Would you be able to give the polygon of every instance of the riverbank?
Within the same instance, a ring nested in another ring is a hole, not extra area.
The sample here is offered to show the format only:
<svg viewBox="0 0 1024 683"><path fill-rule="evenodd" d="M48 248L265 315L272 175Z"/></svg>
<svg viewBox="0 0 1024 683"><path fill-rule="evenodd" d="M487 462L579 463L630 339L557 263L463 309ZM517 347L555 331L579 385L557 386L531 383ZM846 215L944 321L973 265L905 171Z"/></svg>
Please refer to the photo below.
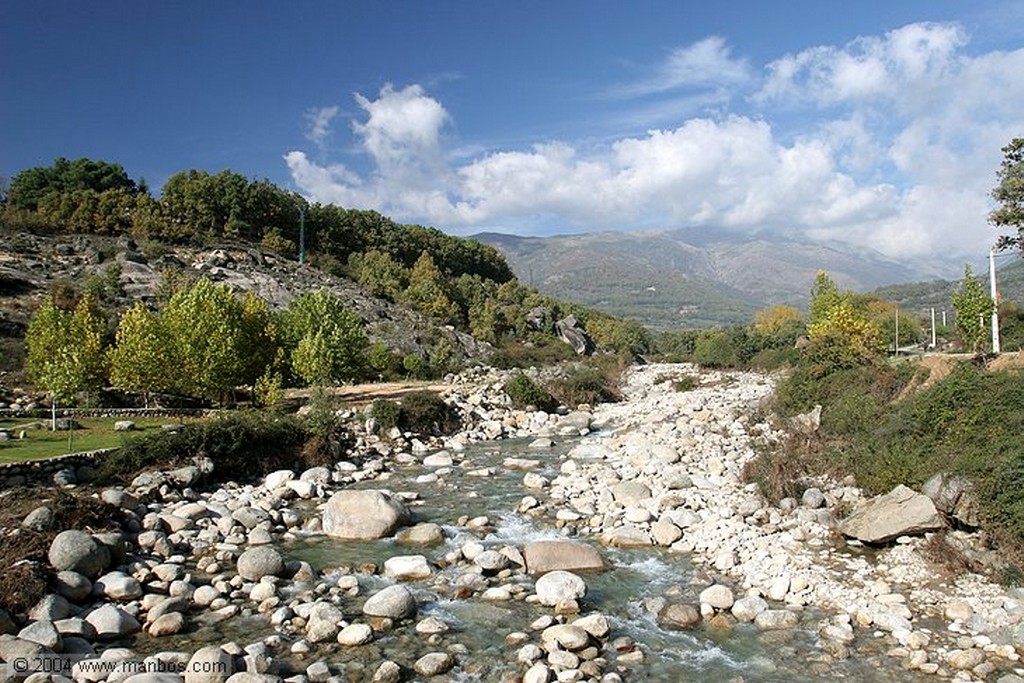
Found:
<svg viewBox="0 0 1024 683"><path fill-rule="evenodd" d="M873 551L837 541L834 514L851 510L863 500L857 488L824 484L818 494L773 507L739 477L758 442L780 438L758 409L772 390L771 378L747 373L699 373L690 365L634 367L626 377L623 402L561 413L515 410L501 390L506 374L483 370L458 378L446 391L469 423L462 433L444 438L377 433L370 423L346 459L334 466L275 472L258 481L228 481L211 492L192 488L213 463L201 457L178 470L140 475L129 487L98 490L96 497L125 519L118 529L47 530L44 511L32 511L19 534L56 533L42 562L55 569L48 595L18 614L0 615L0 654L7 663L25 653L67 655L74 680L143 683L243 683L429 680L431 676L491 681L644 680L682 647L699 674L699 653L735 647L722 671L750 680L812 680L825 676L864 680L928 680L931 674L963 680L1014 681L1021 607L1017 595L969 574L945 578L922 558L923 539L903 538L890 548ZM140 678L133 661L164 667L160 679ZM673 379L696 377L690 391L676 391ZM102 676L84 663L93 659L111 663ZM512 453L491 440L518 437ZM299 549L313 544L323 563Z"/></svg>

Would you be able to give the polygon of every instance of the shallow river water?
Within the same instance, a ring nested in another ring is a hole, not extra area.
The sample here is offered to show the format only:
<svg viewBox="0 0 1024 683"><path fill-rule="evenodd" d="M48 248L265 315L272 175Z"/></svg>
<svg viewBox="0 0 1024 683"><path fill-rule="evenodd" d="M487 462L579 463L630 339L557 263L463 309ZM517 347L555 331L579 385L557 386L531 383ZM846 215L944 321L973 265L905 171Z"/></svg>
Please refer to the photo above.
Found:
<svg viewBox="0 0 1024 683"><path fill-rule="evenodd" d="M813 681L841 679L856 681L925 681L926 675L904 671L896 660L884 656L885 645L868 637L852 644L853 657L832 663L815 644L819 622L828 616L807 610L798 629L760 632L750 623L719 629L703 625L689 632L661 629L646 602L675 591L695 597L700 588L689 585L698 570L685 556L658 550L621 550L600 548L612 567L604 573L584 575L589 591L583 602L583 613L597 611L607 615L612 626L611 640L627 635L645 652L644 662L616 668L615 653L603 653L627 681ZM561 536L552 522L517 514L515 508L527 491L522 484L523 472L501 467L505 457L529 458L543 462L538 472L549 478L557 476L560 457L579 441L563 439L551 450L527 450L527 441L515 440L471 446L452 467L441 469L412 465L402 467L387 480L361 483L361 487L416 493L419 498L411 503L416 522L434 522L446 528L446 545L424 549L398 545L394 541L344 542L317 535L284 544L279 548L287 558L305 560L331 577L331 568L376 564L396 555L425 554L428 559L440 558L469 540L478 540L490 549L508 545L521 546L528 541ZM325 659L343 670L348 665L354 681L364 666L382 656L410 661L423 654L455 644L460 664L445 680L497 681L504 672L524 670L515 658L517 647L505 644L505 635L515 631L529 631L529 624L552 610L520 600L493 602L475 598L460 599L437 589L439 576L410 585L420 605L419 619L433 614L453 627L439 643L428 643L410 627L398 628L365 647L338 649ZM455 525L459 517L489 516L493 531L477 533ZM358 606L367 594L391 581L380 576L359 573L361 596L352 603ZM442 580L446 574L453 580L465 570L456 566L437 570ZM492 476L465 476L484 468L494 468ZM432 472L441 472L436 481L416 481Z"/></svg>

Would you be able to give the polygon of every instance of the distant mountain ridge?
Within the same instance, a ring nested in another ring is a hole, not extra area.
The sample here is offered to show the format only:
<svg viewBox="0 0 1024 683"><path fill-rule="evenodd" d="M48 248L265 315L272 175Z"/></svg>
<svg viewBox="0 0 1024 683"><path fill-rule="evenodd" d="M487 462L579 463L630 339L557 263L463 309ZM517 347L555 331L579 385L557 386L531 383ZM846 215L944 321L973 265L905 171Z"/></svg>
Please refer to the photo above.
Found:
<svg viewBox="0 0 1024 683"><path fill-rule="evenodd" d="M898 262L872 250L836 243L810 242L769 235L741 236L732 233L687 229L634 232L609 232L539 237L527 237L498 233L481 233L472 237L500 250L519 279L546 294L591 306L618 316L635 319L654 328L703 327L749 322L754 311L774 303L805 307L815 275L823 268L842 288L867 292L884 285L936 279L950 274L929 264Z"/></svg>

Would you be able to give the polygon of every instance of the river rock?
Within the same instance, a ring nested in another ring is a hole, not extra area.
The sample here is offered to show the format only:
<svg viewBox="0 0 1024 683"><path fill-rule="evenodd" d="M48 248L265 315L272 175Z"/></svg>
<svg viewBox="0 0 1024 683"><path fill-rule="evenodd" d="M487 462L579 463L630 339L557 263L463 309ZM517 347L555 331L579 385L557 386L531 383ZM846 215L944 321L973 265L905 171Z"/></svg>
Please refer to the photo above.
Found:
<svg viewBox="0 0 1024 683"><path fill-rule="evenodd" d="M18 632L17 637L23 640L39 644L52 650L60 651L61 637L52 621L46 620L32 622Z"/></svg>
<svg viewBox="0 0 1024 683"><path fill-rule="evenodd" d="M22 521L21 526L28 529L39 532L49 531L53 527L54 521L54 513L48 506L41 506L32 510Z"/></svg>
<svg viewBox="0 0 1024 683"><path fill-rule="evenodd" d="M147 628L148 633L154 637L159 637L177 634L182 631L185 625L185 616L180 612L169 612L153 620Z"/></svg>
<svg viewBox="0 0 1024 683"><path fill-rule="evenodd" d="M729 587L722 584L716 584L706 588L700 593L699 600L702 605L706 604L717 610L728 610L734 605L734 596L732 591Z"/></svg>
<svg viewBox="0 0 1024 683"><path fill-rule="evenodd" d="M337 642L342 645L349 646L356 646L363 645L370 642L373 638L373 632L371 627L365 624L350 624L341 630L337 637Z"/></svg>
<svg viewBox="0 0 1024 683"><path fill-rule="evenodd" d="M585 543L563 540L537 541L527 543L523 548L523 555L528 573L536 576L555 570L561 570L571 572L602 571L606 569L606 563L598 550Z"/></svg>
<svg viewBox="0 0 1024 683"><path fill-rule="evenodd" d="M668 604L657 615L658 624L664 628L675 630L683 630L692 628L698 625L701 621L701 614L699 610L696 606L687 604Z"/></svg>
<svg viewBox="0 0 1024 683"><path fill-rule="evenodd" d="M66 530L57 535L52 542L48 554L48 558L52 566L59 571L66 570L75 571L90 578L97 578L110 562L110 554L106 546L96 542L94 538L80 530Z"/></svg>
<svg viewBox="0 0 1024 683"><path fill-rule="evenodd" d="M363 613L369 616L384 617L395 619L401 619L414 617L417 609L415 600L408 588L403 585L395 585L383 589L367 599L363 607Z"/></svg>
<svg viewBox="0 0 1024 683"><path fill-rule="evenodd" d="M937 530L944 527L944 522L931 499L901 484L885 495L871 499L856 509L854 513L839 524L839 531L845 535L868 543L882 543L902 536Z"/></svg>
<svg viewBox="0 0 1024 683"><path fill-rule="evenodd" d="M568 571L557 570L546 573L536 580L535 591L541 604L548 606L555 606L564 601L578 600L586 596L587 586L583 579Z"/></svg>
<svg viewBox="0 0 1024 683"><path fill-rule="evenodd" d="M736 600L733 604L731 610L732 615L740 622L749 622L754 621L757 615L769 608L768 603L762 598L758 596L749 596Z"/></svg>
<svg viewBox="0 0 1024 683"><path fill-rule="evenodd" d="M103 605L89 613L84 619L96 630L97 639L113 639L139 632L141 626L136 618L118 606L109 603Z"/></svg>
<svg viewBox="0 0 1024 683"><path fill-rule="evenodd" d="M408 528L401 529L396 533L395 538L397 543L405 545L414 545L431 546L438 545L444 542L444 533L443 529L440 525L433 523L420 523Z"/></svg>
<svg viewBox="0 0 1024 683"><path fill-rule="evenodd" d="M220 646L213 645L199 648L189 660L184 673L184 683L223 683L233 674L233 664L232 657L225 652Z"/></svg>
<svg viewBox="0 0 1024 683"><path fill-rule="evenodd" d="M112 600L121 601L133 600L142 596L143 591L140 582L133 577L119 571L114 571L103 575L96 580L93 585L93 593Z"/></svg>
<svg viewBox="0 0 1024 683"><path fill-rule="evenodd" d="M573 624L556 624L545 629L541 634L541 642L546 644L549 651L556 648L551 646L555 644L561 648L572 651L581 650L589 645L590 637L588 632L582 628Z"/></svg>
<svg viewBox="0 0 1024 683"><path fill-rule="evenodd" d="M399 683L402 676L402 671L400 666L396 663L389 660L385 660L379 666L374 673L370 683Z"/></svg>
<svg viewBox="0 0 1024 683"><path fill-rule="evenodd" d="M292 481L295 477L294 471L287 469L273 471L267 475L264 480L264 487L270 491L274 491Z"/></svg>
<svg viewBox="0 0 1024 683"><path fill-rule="evenodd" d="M54 587L60 595L74 602L81 602L90 596L92 592L92 582L85 576L77 572L66 570L57 573L54 579Z"/></svg>
<svg viewBox="0 0 1024 683"><path fill-rule="evenodd" d="M611 490L614 500L624 507L635 505L651 497L651 491L645 484L635 481L625 481L614 485Z"/></svg>
<svg viewBox="0 0 1024 683"><path fill-rule="evenodd" d="M391 534L395 529L409 521L410 513L406 505L390 494L375 490L344 490L336 493L329 499L324 510L322 526L324 533L335 538L369 540L382 538Z"/></svg>
<svg viewBox="0 0 1024 683"><path fill-rule="evenodd" d="M766 610L761 612L755 617L754 622L755 626L761 630L775 630L793 628L799 624L799 615L795 612L783 609L781 610Z"/></svg>
<svg viewBox="0 0 1024 683"><path fill-rule="evenodd" d="M327 642L335 639L340 629L340 624L344 619L344 615L339 607L327 602L317 602L312 606L307 617L306 632L306 638L311 642L316 643Z"/></svg>
<svg viewBox="0 0 1024 683"><path fill-rule="evenodd" d="M401 581L417 580L427 578L433 574L432 569L425 556L421 555L408 555L406 556L395 556L386 560L384 564L384 571L385 575Z"/></svg>
<svg viewBox="0 0 1024 683"><path fill-rule="evenodd" d="M454 658L448 652L431 652L419 658L414 665L414 670L422 676L437 676L448 672L454 665Z"/></svg>
<svg viewBox="0 0 1024 683"><path fill-rule="evenodd" d="M258 581L265 576L282 576L285 571L285 565L279 552L273 548L265 545L262 545L248 549L240 555L237 561L237 571L242 578L252 581Z"/></svg>

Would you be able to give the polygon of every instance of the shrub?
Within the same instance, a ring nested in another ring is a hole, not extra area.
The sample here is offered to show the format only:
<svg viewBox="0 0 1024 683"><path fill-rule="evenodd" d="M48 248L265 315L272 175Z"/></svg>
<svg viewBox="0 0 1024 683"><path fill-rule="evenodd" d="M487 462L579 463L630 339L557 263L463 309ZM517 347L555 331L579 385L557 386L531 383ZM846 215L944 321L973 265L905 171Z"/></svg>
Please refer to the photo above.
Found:
<svg viewBox="0 0 1024 683"><path fill-rule="evenodd" d="M294 467L307 433L299 420L291 417L280 417L268 419L266 415L246 412L231 412L211 419L187 424L175 432L162 431L127 441L123 447L103 457L100 461L97 474L101 482L127 482L140 470L158 467L172 467L187 464L195 456L209 457L214 463L213 480L219 480L245 476L259 476L278 469Z"/></svg>
<svg viewBox="0 0 1024 683"><path fill-rule="evenodd" d="M422 390L409 393L402 398L399 418L399 427L405 431L424 434L444 435L453 433L461 427L461 420L453 407L444 402L442 398L436 393L428 390Z"/></svg>
<svg viewBox="0 0 1024 683"><path fill-rule="evenodd" d="M697 339L694 352L694 360L701 366L711 368L727 368L736 367L739 363L737 351L730 343L729 339L723 331L708 331L701 334Z"/></svg>
<svg viewBox="0 0 1024 683"><path fill-rule="evenodd" d="M594 405L606 402L615 402L619 400L620 396L616 387L608 381L607 377L598 367L583 365L573 369L566 376L553 380L549 387L551 394L561 403L567 406L574 407L583 404Z"/></svg>
<svg viewBox="0 0 1024 683"><path fill-rule="evenodd" d="M556 407L556 402L549 392L527 376L520 373L511 377L505 382L503 389L510 398L514 406L522 409L533 406L541 410L550 411Z"/></svg>
<svg viewBox="0 0 1024 683"><path fill-rule="evenodd" d="M693 390L699 386L699 382L697 378L691 375L687 375L677 379L672 382L673 389L677 392L685 392Z"/></svg>
<svg viewBox="0 0 1024 683"><path fill-rule="evenodd" d="M528 343L518 342L507 343L500 348L490 357L489 362L492 366L501 369L509 369L535 367L554 365L572 359L575 355L572 347L558 339L550 338L539 338Z"/></svg>
<svg viewBox="0 0 1024 683"><path fill-rule="evenodd" d="M398 425L401 411L400 405L394 401L386 399L375 399L371 405L369 416L375 419L380 429L385 430L390 430Z"/></svg>

